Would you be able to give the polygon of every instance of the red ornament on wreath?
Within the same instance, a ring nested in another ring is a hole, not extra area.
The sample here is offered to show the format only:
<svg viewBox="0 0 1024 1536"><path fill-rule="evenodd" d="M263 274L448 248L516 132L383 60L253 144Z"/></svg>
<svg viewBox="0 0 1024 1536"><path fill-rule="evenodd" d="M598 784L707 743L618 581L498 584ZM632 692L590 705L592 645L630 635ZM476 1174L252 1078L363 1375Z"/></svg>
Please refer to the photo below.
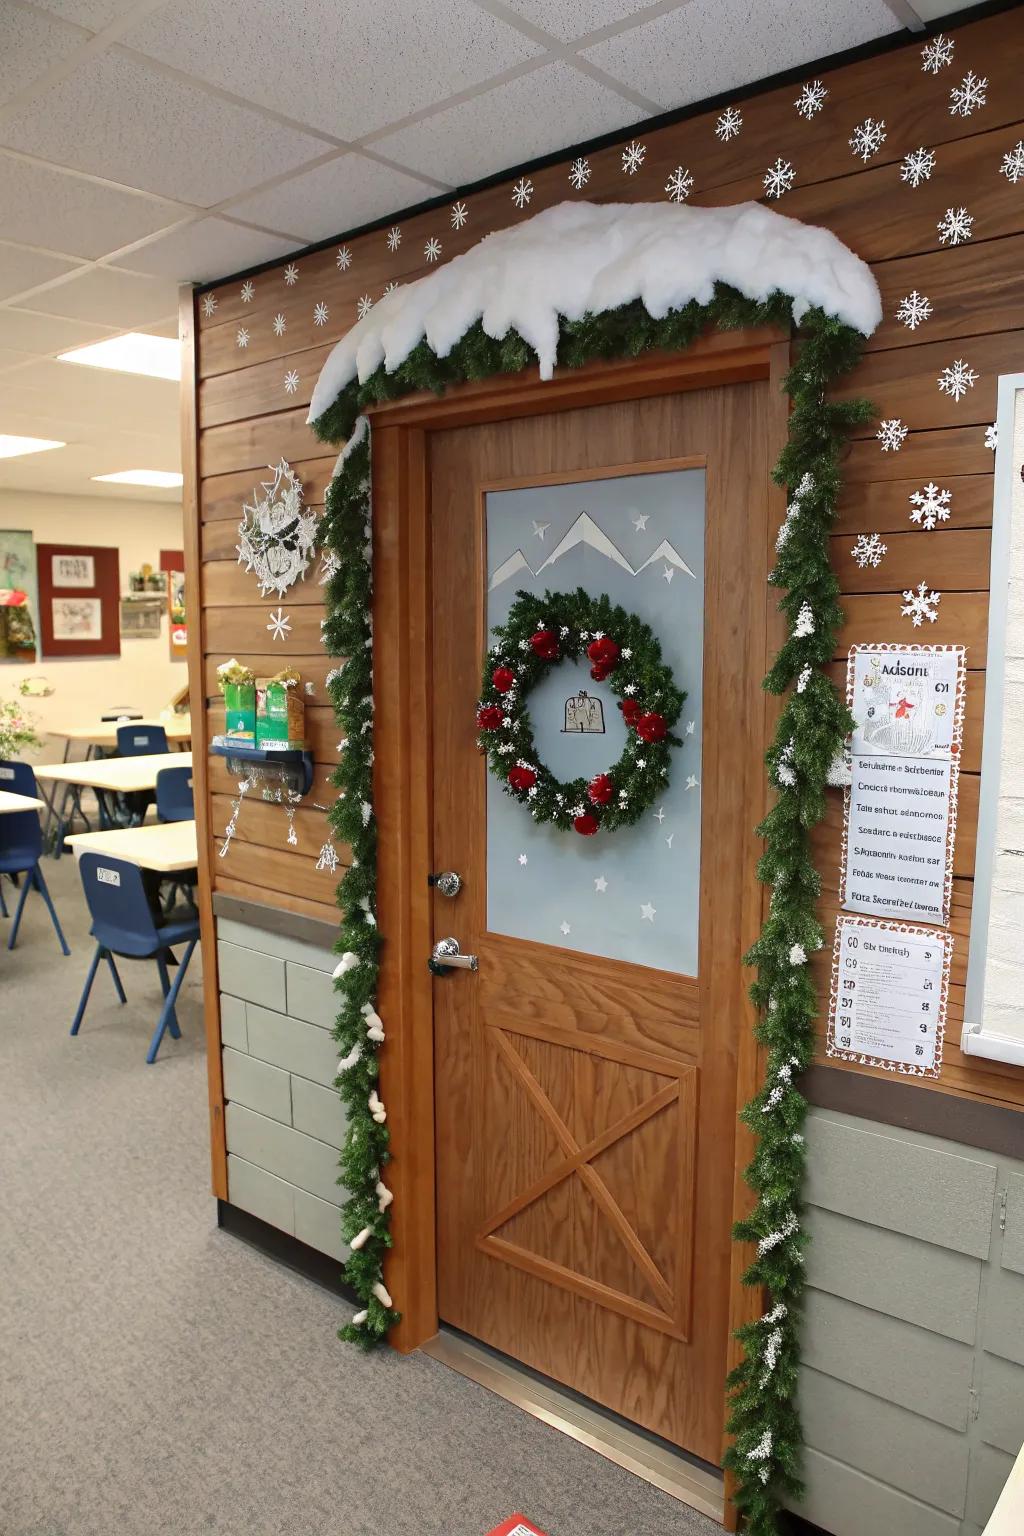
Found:
<svg viewBox="0 0 1024 1536"><path fill-rule="evenodd" d="M649 743L655 743L664 739L667 733L667 724L663 716L656 712L649 712L640 716L636 723L636 730L641 739Z"/></svg>
<svg viewBox="0 0 1024 1536"><path fill-rule="evenodd" d="M617 666L621 656L621 649L613 640L606 636L601 636L591 642L587 649L587 656L594 665L604 669L606 673L611 672Z"/></svg>
<svg viewBox="0 0 1024 1536"><path fill-rule="evenodd" d="M587 793L592 804L598 807L606 805L611 801L614 795L614 785L610 776L606 773L602 773L595 776L590 782Z"/></svg>
<svg viewBox="0 0 1024 1536"><path fill-rule="evenodd" d="M620 702L618 706L622 713L625 724L629 727L635 727L643 712L639 703L635 698L629 697Z"/></svg>
<svg viewBox="0 0 1024 1536"><path fill-rule="evenodd" d="M558 656L558 641L556 635L548 630L541 630L534 633L530 638L530 645L536 655L543 660L555 660Z"/></svg>
<svg viewBox="0 0 1024 1536"><path fill-rule="evenodd" d="M526 791L536 784L537 775L533 769L527 766L517 764L510 769L507 782L513 790L521 793Z"/></svg>
<svg viewBox="0 0 1024 1536"><path fill-rule="evenodd" d="M498 692L503 694L509 692L515 681L515 673L509 668L502 665L494 669L492 676L492 684Z"/></svg>
<svg viewBox="0 0 1024 1536"><path fill-rule="evenodd" d="M591 812L585 812L574 818L573 825L575 831L583 836L593 836L599 829L600 824L597 817Z"/></svg>
<svg viewBox="0 0 1024 1536"><path fill-rule="evenodd" d="M481 730L490 731L500 727L504 718L502 709L496 705L482 705L477 712L477 724Z"/></svg>

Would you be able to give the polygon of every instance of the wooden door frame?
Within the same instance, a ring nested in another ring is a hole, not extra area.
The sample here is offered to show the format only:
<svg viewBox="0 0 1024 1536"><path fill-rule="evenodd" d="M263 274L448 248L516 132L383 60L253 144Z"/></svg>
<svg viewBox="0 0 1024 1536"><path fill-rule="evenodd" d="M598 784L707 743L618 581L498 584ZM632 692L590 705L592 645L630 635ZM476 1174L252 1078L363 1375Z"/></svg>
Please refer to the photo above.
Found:
<svg viewBox="0 0 1024 1536"><path fill-rule="evenodd" d="M403 1314L390 1339L401 1353L417 1348L438 1333L434 1156L433 979L426 965L432 940L432 901L426 878L432 868L430 499L428 441L430 431L755 380L769 381L769 463L786 442L788 402L780 386L790 358L789 336L775 329L715 332L683 351L562 371L545 383L533 372L455 387L440 397L420 393L372 409L375 759L374 794L378 836L378 918L384 938L378 1005L387 1026L388 1043L381 1057L381 1090L388 1109L393 1155L386 1178L395 1195L392 1226L394 1245L386 1265L386 1282ZM743 1104L757 1091L763 1068L753 1037L753 1008L739 1023L737 1102ZM730 1285L730 1328L761 1314L757 1299L739 1279L750 1257L733 1251ZM738 1122L733 1215L745 1214L753 1203L741 1173L752 1152L752 1137ZM755 531L768 556L785 504L784 494L768 479L765 526ZM766 903L760 890L744 912L744 949L758 934ZM779 640L779 620L764 588L765 667ZM776 712L764 694L764 746L768 746ZM762 805L751 807L755 821L767 803L767 781ZM751 868L757 853L751 840Z"/></svg>

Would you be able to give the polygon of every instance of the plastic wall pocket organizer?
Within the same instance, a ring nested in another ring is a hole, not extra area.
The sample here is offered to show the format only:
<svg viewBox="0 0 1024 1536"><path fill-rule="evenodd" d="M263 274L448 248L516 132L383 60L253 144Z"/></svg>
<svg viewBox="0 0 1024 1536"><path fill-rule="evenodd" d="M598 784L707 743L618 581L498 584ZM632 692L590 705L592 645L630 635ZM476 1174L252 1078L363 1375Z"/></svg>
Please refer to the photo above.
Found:
<svg viewBox="0 0 1024 1536"><path fill-rule="evenodd" d="M210 746L211 754L226 758L231 775L239 779L254 778L265 784L276 784L294 796L304 797L311 789L314 777L313 757L310 751L297 748L254 747L215 739Z"/></svg>

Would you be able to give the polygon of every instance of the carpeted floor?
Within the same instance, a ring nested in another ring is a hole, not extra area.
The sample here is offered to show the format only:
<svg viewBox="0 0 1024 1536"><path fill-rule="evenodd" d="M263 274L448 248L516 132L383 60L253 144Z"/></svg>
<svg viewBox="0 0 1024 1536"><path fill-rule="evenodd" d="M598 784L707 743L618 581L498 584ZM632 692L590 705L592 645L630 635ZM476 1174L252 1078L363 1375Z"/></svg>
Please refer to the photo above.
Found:
<svg viewBox="0 0 1024 1536"><path fill-rule="evenodd" d="M44 867L73 951L62 958L41 902L33 893L15 953L0 950L0 1533L4 1536L182 1536L210 1532L260 1536L480 1536L517 1509L553 1536L709 1536L719 1527L425 1356L363 1355L336 1340L345 1305L218 1229L208 1182L206 1091L198 964L178 1004L183 1039L166 1038L155 1067L143 1061L160 994L152 963L122 967L129 1007L117 1006L109 976L101 973L79 1038L67 1034L90 953L84 907L71 857Z"/></svg>

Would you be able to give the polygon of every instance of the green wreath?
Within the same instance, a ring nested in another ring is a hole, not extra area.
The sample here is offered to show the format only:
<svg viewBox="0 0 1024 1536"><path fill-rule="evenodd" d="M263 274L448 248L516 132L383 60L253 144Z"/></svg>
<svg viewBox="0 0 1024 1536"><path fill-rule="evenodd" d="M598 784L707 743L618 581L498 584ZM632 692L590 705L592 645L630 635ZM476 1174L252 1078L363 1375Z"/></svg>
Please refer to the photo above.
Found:
<svg viewBox="0 0 1024 1536"><path fill-rule="evenodd" d="M668 778L671 747L683 744L672 732L686 698L663 659L659 642L645 622L602 596L592 598L580 588L575 593L516 594L505 625L495 627L495 640L487 654L476 716L480 744L487 756L489 768L510 796L529 808L534 820L587 836L637 822L663 793ZM526 706L529 693L554 665L585 655L591 664L591 678L610 684L627 728L627 743L617 763L595 777L560 781L539 759Z"/></svg>

